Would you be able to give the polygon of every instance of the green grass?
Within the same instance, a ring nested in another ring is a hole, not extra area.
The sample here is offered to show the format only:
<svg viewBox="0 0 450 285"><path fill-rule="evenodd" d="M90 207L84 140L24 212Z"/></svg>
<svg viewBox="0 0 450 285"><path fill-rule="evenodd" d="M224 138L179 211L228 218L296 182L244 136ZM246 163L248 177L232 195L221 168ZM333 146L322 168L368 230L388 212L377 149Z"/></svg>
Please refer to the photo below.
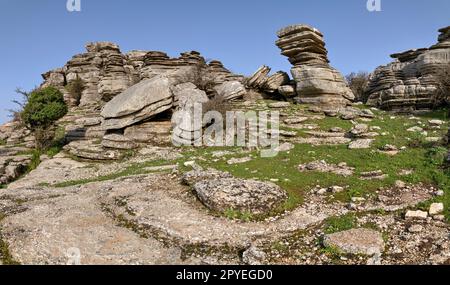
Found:
<svg viewBox="0 0 450 285"><path fill-rule="evenodd" d="M228 209L222 214L227 218L233 220L238 220L248 222L254 219L254 215L252 213L248 212L242 212L232 209Z"/></svg>
<svg viewBox="0 0 450 285"><path fill-rule="evenodd" d="M0 228L0 260L3 265L20 265L20 263L15 260L14 259L10 253L8 244L4 241L1 230L1 226ZM6 217L2 214L0 214L0 222Z"/></svg>
<svg viewBox="0 0 450 285"><path fill-rule="evenodd" d="M345 186L347 190L334 196L338 201L349 202L352 197L362 197L374 195L380 187L392 187L398 179L413 184L421 183L438 186L447 194L441 199L450 208L449 171L445 172L441 166L447 149L438 144L425 142L425 137L420 134L407 132L408 128L418 125L417 120L410 120L408 116L395 115L395 119L391 119L392 114L380 111L374 111L378 117L369 122L360 122L373 126L381 127L380 134L384 132L385 136L377 136L371 149L351 150L345 145L331 146L313 146L305 144L299 144L288 153L281 153L273 158L261 158L257 151L246 153L238 153L239 148L202 148L196 149L191 152L192 157L204 157L204 161L196 160L202 167L210 167L229 172L236 177L266 181L273 179L278 179L277 184L287 191L289 198L283 205L270 214L277 214L284 211L293 209L303 202L305 194L317 185L322 187L339 186ZM298 165L318 160L325 160L329 163L337 164L344 161L351 167L355 167L355 174L349 177L345 177L329 173L307 172L298 172ZM317 123L324 132L333 127L340 127L346 130L351 129L351 123L338 118L328 117L322 120L313 120L309 123ZM428 120L436 117L443 119L443 111L427 115L426 119L421 119L430 136L444 136L448 129L449 121L439 130L430 129L428 125ZM366 181L360 179L360 172L379 170L388 175L387 179ZM398 147L407 146L407 148L395 156L391 156L381 153L377 149L387 144L392 144ZM253 160L243 164L229 165L225 162L232 157L243 157L251 155ZM213 158L210 153L215 150L230 150L237 153L221 158ZM400 176L399 171L410 168L414 173L408 176Z"/></svg>
<svg viewBox="0 0 450 285"><path fill-rule="evenodd" d="M350 214L349 214L337 217L331 217L326 220L324 225L325 233L328 234L344 231L352 229L356 227L357 219L356 215L352 213Z"/></svg>
<svg viewBox="0 0 450 285"><path fill-rule="evenodd" d="M0 146L3 146L7 144L6 140L1 139L0 142Z"/></svg>

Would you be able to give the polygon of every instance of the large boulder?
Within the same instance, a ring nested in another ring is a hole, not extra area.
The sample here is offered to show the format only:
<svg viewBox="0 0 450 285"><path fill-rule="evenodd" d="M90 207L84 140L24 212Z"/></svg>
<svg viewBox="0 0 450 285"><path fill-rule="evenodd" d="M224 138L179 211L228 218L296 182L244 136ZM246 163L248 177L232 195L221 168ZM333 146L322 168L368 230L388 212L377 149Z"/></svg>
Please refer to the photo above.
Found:
<svg viewBox="0 0 450 285"><path fill-rule="evenodd" d="M282 71L279 71L268 77L263 88L264 88L264 91L271 93L277 92L280 87L284 85L288 85L290 83L290 79L288 74L287 73Z"/></svg>
<svg viewBox="0 0 450 285"><path fill-rule="evenodd" d="M227 100L231 101L233 100L242 98L247 92L246 89L242 83L238 81L227 81L216 87L215 88L216 93L220 96L221 96Z"/></svg>
<svg viewBox="0 0 450 285"><path fill-rule="evenodd" d="M192 120L197 119L201 120L200 113L194 113L196 112L200 112L200 109L195 109L204 105L203 104L210 100L204 91L198 89L197 86L192 83L184 83L178 85L173 88L175 103L177 110L172 119L174 127L173 132L173 137L174 141L181 145L188 145L192 144L201 137L201 133L203 125L202 123L195 124Z"/></svg>
<svg viewBox="0 0 450 285"><path fill-rule="evenodd" d="M264 87L271 69L270 67L263 65L251 76L246 80L246 86L249 88L257 89L261 89Z"/></svg>
<svg viewBox="0 0 450 285"><path fill-rule="evenodd" d="M394 61L388 65L378 67L370 76L369 83L365 91L368 98L367 105L376 106L386 110L403 111L409 111L432 108L435 104L435 96L438 84L436 78L443 68L447 67L450 63L450 27L440 29L440 35L437 44L429 48L417 49L391 55Z"/></svg>
<svg viewBox="0 0 450 285"><path fill-rule="evenodd" d="M349 101L354 99L354 95L345 82L345 81L341 74L336 70L330 67L320 67L303 65L305 66L299 66L293 67L291 71L293 76L297 83L297 92L299 96L299 103L339 106L346 105Z"/></svg>
<svg viewBox="0 0 450 285"><path fill-rule="evenodd" d="M114 129L121 129L134 124L148 119L171 108L173 104L173 95L171 89L171 82L168 77L160 75L161 76L156 76L151 79L145 80L129 88L117 96L105 105L101 113L102 116L105 120L102 125L103 128L107 130Z"/></svg>
<svg viewBox="0 0 450 285"><path fill-rule="evenodd" d="M190 109L195 103L201 104L206 103L209 99L206 93L198 88L196 85L190 82L179 84L172 88L173 93L174 97L174 107L184 110Z"/></svg>
<svg viewBox="0 0 450 285"><path fill-rule="evenodd" d="M335 107L344 106L355 98L353 93L348 86L343 76L336 70L330 66L322 33L316 29L306 25L294 25L281 29L278 33L279 38L276 43L278 47L282 50L282 54L288 57L290 62L294 65L291 71L293 78L296 83L296 88L299 103L305 103Z"/></svg>
<svg viewBox="0 0 450 285"><path fill-rule="evenodd" d="M249 212L255 214L266 214L275 208L287 198L286 193L278 186L272 183L238 179L232 178L224 178L220 179L206 180L198 182L194 186L194 191L202 202L210 209L222 213L231 209L243 212Z"/></svg>

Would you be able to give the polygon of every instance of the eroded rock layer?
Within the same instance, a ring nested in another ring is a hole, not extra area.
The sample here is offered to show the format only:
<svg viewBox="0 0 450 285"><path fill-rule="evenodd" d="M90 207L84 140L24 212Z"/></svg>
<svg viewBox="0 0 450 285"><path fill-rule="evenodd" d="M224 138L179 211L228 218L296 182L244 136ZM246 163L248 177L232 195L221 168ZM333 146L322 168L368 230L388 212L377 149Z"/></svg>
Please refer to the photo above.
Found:
<svg viewBox="0 0 450 285"><path fill-rule="evenodd" d="M366 92L368 99L367 104L374 106L378 106L384 109L398 111L407 111L432 108L435 104L435 96L437 88L437 76L442 68L448 67L450 63L450 26L439 30L440 34L438 39L438 43L429 48L417 49L391 55L396 60L385 66L380 66L371 74L369 83Z"/></svg>

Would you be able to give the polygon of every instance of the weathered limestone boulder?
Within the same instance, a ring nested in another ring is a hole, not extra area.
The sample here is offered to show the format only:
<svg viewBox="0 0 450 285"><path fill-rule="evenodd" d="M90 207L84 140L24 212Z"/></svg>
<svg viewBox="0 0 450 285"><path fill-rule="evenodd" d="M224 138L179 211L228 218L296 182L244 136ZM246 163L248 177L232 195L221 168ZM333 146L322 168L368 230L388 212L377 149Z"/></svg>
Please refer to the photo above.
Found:
<svg viewBox="0 0 450 285"><path fill-rule="evenodd" d="M237 81L227 81L215 87L215 90L218 96L222 96L224 98L229 101L233 101L233 100L242 98L247 92L246 88L244 86L241 82Z"/></svg>
<svg viewBox="0 0 450 285"><path fill-rule="evenodd" d="M297 96L297 94L294 86L288 85L283 85L278 88L278 93L284 97L287 98L291 98Z"/></svg>
<svg viewBox="0 0 450 285"><path fill-rule="evenodd" d="M208 169L206 170L193 170L186 173L182 176L182 182L187 185L189 186L193 186L197 183L201 181L208 180L212 180L228 178L233 178L233 177L230 173L226 172L219 171L215 169Z"/></svg>
<svg viewBox="0 0 450 285"><path fill-rule="evenodd" d="M267 213L272 210L287 198L286 193L279 187L272 183L230 178L224 178L222 179L205 180L199 182L194 185L194 191L202 202L211 210L219 212L224 212L231 209L243 212L249 212L255 214L262 214Z"/></svg>
<svg viewBox="0 0 450 285"><path fill-rule="evenodd" d="M123 154L119 150L115 149L106 149L100 144L98 144L96 140L84 140L82 141L75 141L71 142L65 146L64 145L64 150L70 154L75 156L79 158L93 160L118 160L122 158Z"/></svg>
<svg viewBox="0 0 450 285"><path fill-rule="evenodd" d="M365 229L361 228L359 229L352 229L347 231L326 235L323 242L325 246L329 247L333 247L338 249L345 253L350 254L355 254L370 255L381 254L384 250L385 244L381 233L370 229Z"/></svg>
<svg viewBox="0 0 450 285"><path fill-rule="evenodd" d="M31 157L28 155L15 155L15 153L3 153L1 148L0 151L0 185L9 183L13 181L26 172L28 166L31 161Z"/></svg>
<svg viewBox="0 0 450 285"><path fill-rule="evenodd" d="M172 123L168 120L162 120L152 121L154 120L147 122L138 124L127 127L124 131L124 136L137 143L143 143L158 146L162 146L171 144L171 139Z"/></svg>
<svg viewBox="0 0 450 285"><path fill-rule="evenodd" d="M439 30L440 34L437 44L427 49L417 49L391 55L396 60L385 66L378 67L370 76L370 80L365 92L368 98L367 105L376 106L386 110L403 111L409 111L432 108L435 104L435 95L437 88L436 76L442 68L447 67L450 63L450 37L449 35L450 27Z"/></svg>
<svg viewBox="0 0 450 285"><path fill-rule="evenodd" d="M251 76L246 80L246 85L248 88L257 89L262 89L265 85L268 78L269 72L270 74L271 69L270 67L263 65Z"/></svg>
<svg viewBox="0 0 450 285"><path fill-rule="evenodd" d="M226 82L237 82L241 83L244 81L244 77L242 75L238 75L231 72L231 71L224 67L223 63L217 60L213 60L208 63L208 66L205 72L207 74L208 74L213 81L215 86L218 86Z"/></svg>
<svg viewBox="0 0 450 285"><path fill-rule="evenodd" d="M279 71L268 77L263 87L265 92L273 93L277 91L281 86L289 84L290 80L289 76L286 72L280 71Z"/></svg>
<svg viewBox="0 0 450 285"><path fill-rule="evenodd" d="M328 106L344 106L351 101L354 100L354 96L352 92L348 87L342 75L336 70L330 67L304 66L293 67L291 71L294 79L297 83L296 87L299 100L300 103L321 105Z"/></svg>
<svg viewBox="0 0 450 285"><path fill-rule="evenodd" d="M297 84L296 89L298 96L298 102L319 105L340 106L344 106L354 99L354 94L347 85L342 75L336 70L330 66L322 33L316 29L306 25L294 25L281 29L278 33L279 40L275 43L282 50L282 54L288 57L290 62L294 65L291 71L293 78Z"/></svg>
<svg viewBox="0 0 450 285"><path fill-rule="evenodd" d="M179 109L186 110L192 108L195 103L201 104L206 103L209 99L206 93L198 88L196 85L190 82L179 84L173 87L172 90L174 97L174 101L173 106Z"/></svg>
<svg viewBox="0 0 450 285"><path fill-rule="evenodd" d="M137 146L133 141L126 137L122 135L116 134L110 134L105 136L104 135L102 142L102 146L106 148L119 149L128 150L135 149Z"/></svg>
<svg viewBox="0 0 450 285"><path fill-rule="evenodd" d="M186 83L180 84L172 88L175 100L176 112L172 121L174 124L173 139L179 142L183 145L191 145L186 141L197 141L201 135L203 125L201 121L201 117L202 113L200 107L210 100L204 91L198 89L194 83ZM192 120L196 119L200 122L196 125ZM180 113L180 117L176 117L179 115Z"/></svg>
<svg viewBox="0 0 450 285"><path fill-rule="evenodd" d="M171 108L173 104L173 95L171 89L171 83L168 77L160 75L151 79L145 80L131 87L116 97L105 105L101 113L102 116L105 120L102 125L105 130L120 129L130 126L134 124L148 119Z"/></svg>

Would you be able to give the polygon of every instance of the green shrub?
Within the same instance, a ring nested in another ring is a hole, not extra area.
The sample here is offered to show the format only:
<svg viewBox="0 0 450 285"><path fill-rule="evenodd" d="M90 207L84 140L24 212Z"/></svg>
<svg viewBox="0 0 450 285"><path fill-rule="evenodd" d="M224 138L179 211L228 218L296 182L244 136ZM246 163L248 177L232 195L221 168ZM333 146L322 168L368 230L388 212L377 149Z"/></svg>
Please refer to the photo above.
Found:
<svg viewBox="0 0 450 285"><path fill-rule="evenodd" d="M69 93L70 97L74 100L75 105L78 106L80 103L82 93L85 89L85 84L83 80L77 75L76 79L75 79L67 84L65 88Z"/></svg>
<svg viewBox="0 0 450 285"><path fill-rule="evenodd" d="M45 148L47 144L52 142L54 135L54 123L68 113L68 108L64 101L63 94L57 89L53 87L46 87L48 88L38 89L30 93L28 100L24 106L22 112L20 113L23 124L34 134L36 142L36 147L39 149Z"/></svg>

